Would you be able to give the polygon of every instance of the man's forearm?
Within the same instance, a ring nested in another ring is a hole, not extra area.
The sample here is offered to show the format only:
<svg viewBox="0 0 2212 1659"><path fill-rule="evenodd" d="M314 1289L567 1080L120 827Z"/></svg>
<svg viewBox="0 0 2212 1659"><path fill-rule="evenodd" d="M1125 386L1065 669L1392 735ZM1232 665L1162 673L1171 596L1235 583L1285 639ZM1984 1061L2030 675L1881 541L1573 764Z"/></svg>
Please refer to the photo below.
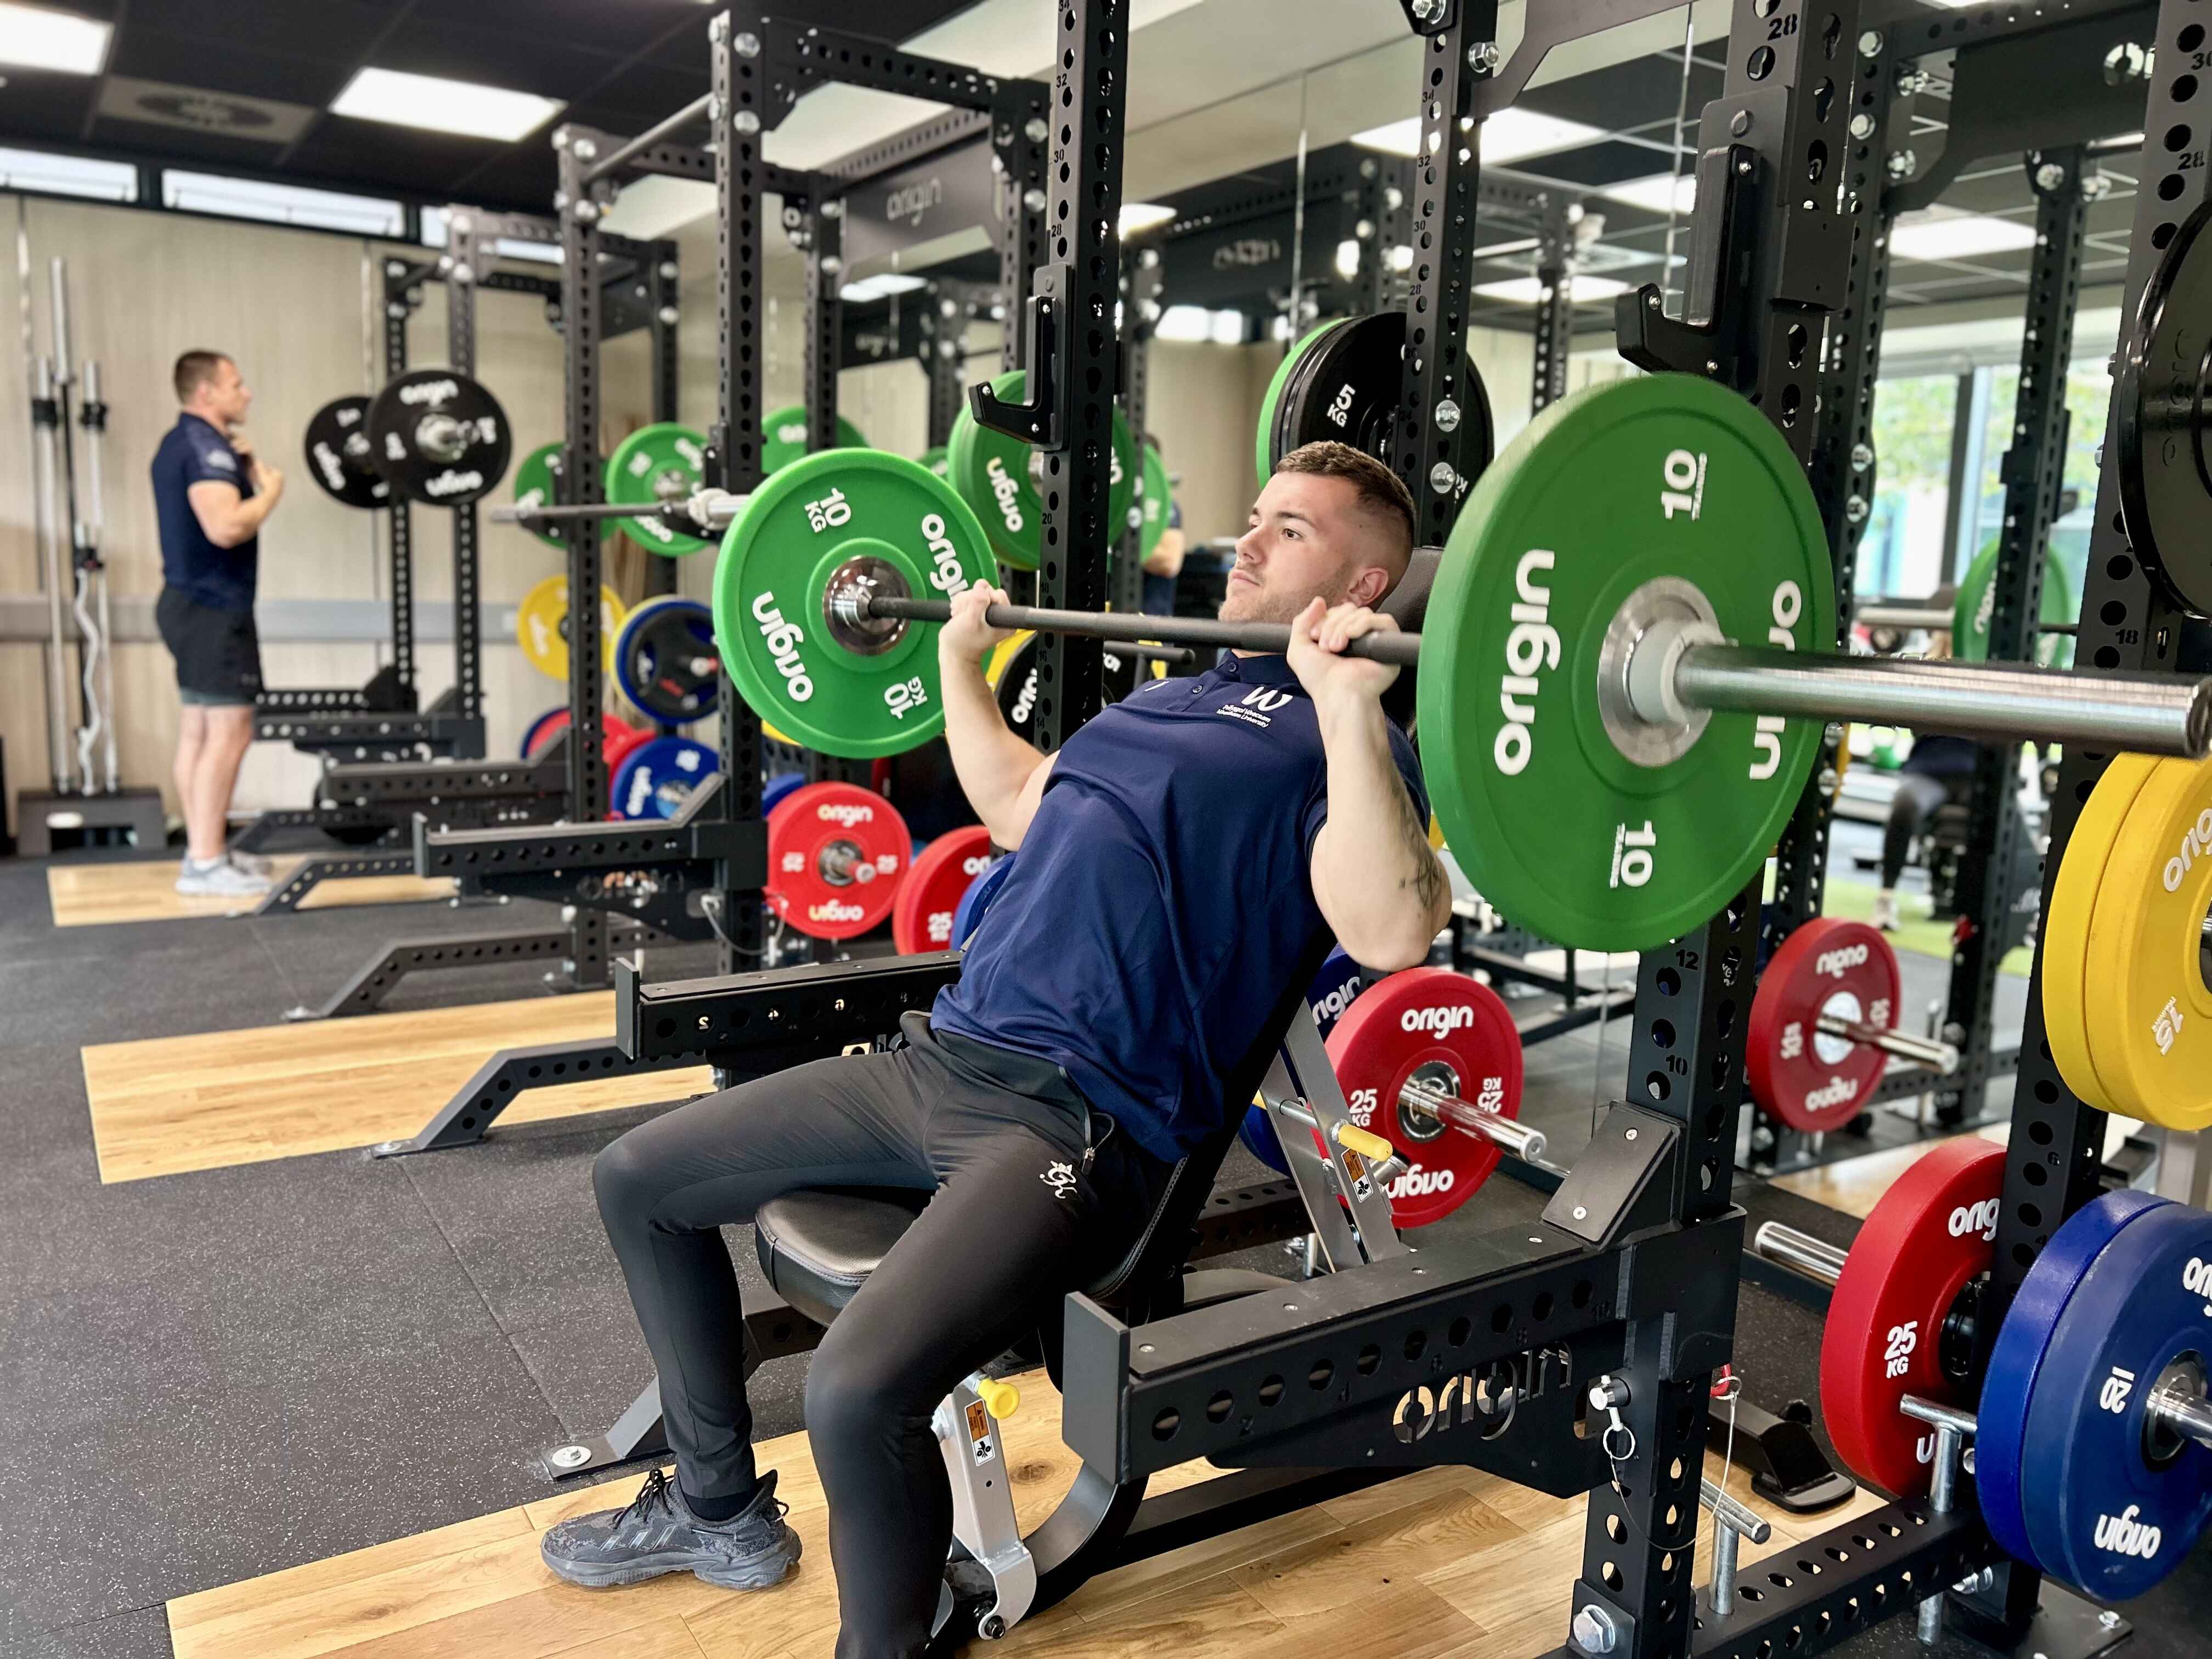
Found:
<svg viewBox="0 0 2212 1659"><path fill-rule="evenodd" d="M1322 735L1327 759L1328 818L1316 841L1312 869L1316 899L1346 952L1364 966L1387 971L1419 963L1449 915L1449 883L1391 754L1387 721L1378 705L1363 702L1323 717Z"/></svg>
<svg viewBox="0 0 2212 1659"><path fill-rule="evenodd" d="M971 806L999 846L1018 848L1027 821L1018 822L1022 791L1046 757L1008 729L980 665L970 659L949 660L940 654L940 692L945 713L945 736L958 781Z"/></svg>

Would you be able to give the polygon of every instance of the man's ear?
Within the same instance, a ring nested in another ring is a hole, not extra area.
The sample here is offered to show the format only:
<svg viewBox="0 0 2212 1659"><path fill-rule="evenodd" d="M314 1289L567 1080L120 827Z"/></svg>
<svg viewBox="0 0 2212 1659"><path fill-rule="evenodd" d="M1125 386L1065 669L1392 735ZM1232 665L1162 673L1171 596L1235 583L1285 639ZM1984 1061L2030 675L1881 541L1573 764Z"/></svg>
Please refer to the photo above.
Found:
<svg viewBox="0 0 2212 1659"><path fill-rule="evenodd" d="M1371 609L1386 597L1392 585L1390 574L1381 567L1370 566L1362 569L1352 585L1347 596L1352 604Z"/></svg>

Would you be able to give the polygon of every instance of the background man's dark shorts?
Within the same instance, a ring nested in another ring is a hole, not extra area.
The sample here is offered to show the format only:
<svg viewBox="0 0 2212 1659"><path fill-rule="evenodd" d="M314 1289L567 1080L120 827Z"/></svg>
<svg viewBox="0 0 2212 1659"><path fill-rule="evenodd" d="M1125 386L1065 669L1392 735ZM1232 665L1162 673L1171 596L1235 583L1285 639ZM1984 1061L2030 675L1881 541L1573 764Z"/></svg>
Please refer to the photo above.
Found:
<svg viewBox="0 0 2212 1659"><path fill-rule="evenodd" d="M165 586L157 601L155 617L160 635L175 660L180 696L185 703L210 706L251 706L263 686L257 628L251 611L234 611L200 605L178 589Z"/></svg>

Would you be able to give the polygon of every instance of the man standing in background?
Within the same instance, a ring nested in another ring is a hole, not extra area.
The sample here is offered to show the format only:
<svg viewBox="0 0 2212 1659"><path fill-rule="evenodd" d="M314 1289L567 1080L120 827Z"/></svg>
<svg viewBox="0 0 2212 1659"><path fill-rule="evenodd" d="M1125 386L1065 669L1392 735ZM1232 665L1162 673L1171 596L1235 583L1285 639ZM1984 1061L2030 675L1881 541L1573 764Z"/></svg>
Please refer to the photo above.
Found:
<svg viewBox="0 0 2212 1659"><path fill-rule="evenodd" d="M1141 613L1154 616L1174 616L1176 586L1187 550L1180 509L1170 491L1166 526L1152 550L1142 562L1143 581ZM1156 436L1148 433L1145 440L1146 446L1160 453L1164 466L1164 454Z"/></svg>
<svg viewBox="0 0 2212 1659"><path fill-rule="evenodd" d="M151 468L165 581L155 611L160 635L175 659L182 710L174 777L188 842L176 890L191 895L252 896L270 885L264 861L227 850L228 813L240 762L252 738L255 702L263 684L254 617L258 530L283 496L283 474L258 456L239 427L252 398L234 361L221 353L192 349L177 358L173 375L180 415L157 449Z"/></svg>

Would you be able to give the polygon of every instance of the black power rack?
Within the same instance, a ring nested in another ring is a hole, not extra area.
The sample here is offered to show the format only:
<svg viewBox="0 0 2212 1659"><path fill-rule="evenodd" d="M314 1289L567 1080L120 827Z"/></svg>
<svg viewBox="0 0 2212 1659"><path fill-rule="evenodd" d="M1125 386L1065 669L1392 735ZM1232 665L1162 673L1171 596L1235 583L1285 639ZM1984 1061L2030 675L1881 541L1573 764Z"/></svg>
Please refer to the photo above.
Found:
<svg viewBox="0 0 2212 1659"><path fill-rule="evenodd" d="M1987 6L1959 11L1932 27L1923 10L1896 4L1868 7L1863 24L1879 43L1853 106L1851 131L1875 149L1875 161L1850 188L1875 204L1867 231L1829 252L1844 283L1818 396L1834 418L1811 463L1838 560L1838 629L1846 641L1851 629L1856 558L1880 465L1872 433L1874 398L1887 300L1887 240L1899 215L1931 205L1969 163L2016 153L2038 204L2009 447L2000 467L2005 500L1995 582L1998 614L2014 619L1990 635L1992 659L2031 660L2038 608L2067 451L2066 382L2082 262L2088 193L2097 185L2087 141L2136 125L2142 113L2142 80L2106 70L2116 52L2153 38L2158 8L2144 0L2103 4L2092 0L2016 18ZM1984 745L1974 780L1954 898L1960 919L1941 1036L1959 1046L1960 1065L1949 1076L1913 1063L1895 1064L1868 1098L1869 1106L1933 1096L1936 1134L2002 1118L1983 1106L1989 1085L2017 1068L2020 1042L1998 1042L1994 1024L1999 963L2039 914L2040 884L2018 796L2014 745ZM1782 842L1762 954L1822 911L1838 755L1828 752ZM1856 1137L1810 1135L1761 1113L1747 1130L1741 1162L1764 1175L1799 1168L1866 1150ZM1947 128L1938 152L1929 143L1934 80L1922 59L1948 55L1946 94L1935 106Z"/></svg>
<svg viewBox="0 0 2212 1659"><path fill-rule="evenodd" d="M842 297L848 208L858 192L922 168L958 167L991 179L999 228L1000 281L996 288L945 285L929 333L955 343L963 318L995 307L1006 317L1008 359L1018 349L1028 273L1042 260L1046 87L1038 82L999 79L852 35L732 13L709 21L713 90L637 137L624 140L571 125L558 131L568 457L592 454L599 422L597 296L576 276L592 268L605 240L598 224L623 179L653 173L714 183L718 197L719 415L709 434L707 483L741 494L759 485L763 389L762 240L768 196L780 196L782 228L806 258L805 398L811 448L835 445L838 368L847 358ZM358 977L348 993L372 1000L406 969L528 956L556 959L562 989L606 986L617 948L656 939L717 940L722 972L756 967L763 958L767 832L759 802L765 744L758 719L723 678L718 698L720 773L665 824L598 823L608 789L598 720L572 715L600 706L602 674L596 609L571 611L571 741L566 750L563 823L438 831L418 821L411 867L422 875L456 877L463 892L555 899L568 908L562 929L472 940L425 940L396 947ZM379 1157L449 1148L478 1140L518 1092L586 1078L698 1065L695 1049L633 1057L606 1039L499 1051L415 1136L374 1148ZM807 89L830 82L926 96L952 106L950 113L813 173L780 168L760 159L760 141ZM599 578L599 526L587 518L567 525L569 592L595 592ZM565 504L599 501L598 474L570 460L562 471ZM853 763L813 756L806 763L810 777L848 777ZM699 146L672 142L703 122L710 136Z"/></svg>
<svg viewBox="0 0 2212 1659"><path fill-rule="evenodd" d="M1052 1563L1056 1595L1091 1572L1297 1507L1385 1471L1462 1462L1560 1495L1589 1494L1584 1554L1565 1656L1814 1656L1929 1601L1997 1652L2087 1659L2125 1640L2129 1626L2002 1557L1970 1501L1887 1504L1764 1567L1756 1591L1720 1606L1692 1577L1713 1375L1732 1351L1744 1218L1732 1192L1762 893L1753 883L1708 923L1641 962L1626 1093L1535 1224L1348 1268L1283 1297L1247 1297L1130 1328L1079 1296L1066 1310L1063 1436L1086 1465L1079 1490L1140 1494L1146 1475L1202 1455L1238 1472L1184 1491L1096 1511L1075 1559ZM1666 317L1655 289L1623 298L1619 333L1632 362L1717 378L1761 407L1803 462L1832 529L1848 603L1850 460L1872 389L1857 368L1879 329L1884 122L1898 30L2021 39L2102 6L1906 13L1840 0L1736 0L1724 91L1703 113L1698 216L1685 316ZM1103 469L1082 457L1111 415L1111 380L1084 392L1085 341L1060 328L1066 315L1109 315L1127 39L1115 0L1072 0L1060 11L1054 211L1074 216L1039 275L1026 356L1036 407L978 410L1034 432L1062 489L1047 520L1044 603L1095 609L1103 593ZM1413 323L1449 338L1461 330L1479 162L1459 124L1507 107L1551 47L1663 9L1653 0L1531 9L1521 47L1500 64L1493 5L1404 0L1423 50L1424 145L1414 178L1418 246L1435 251L1408 287ZM732 1073L881 1037L957 969L950 955L653 986L624 968L618 986L621 1050L637 1060L708 1059ZM1997 1244L1996 1301L2007 1301L2060 1220L2095 1193L2104 1117L2064 1089L2030 1012ZM2080 647L2098 667L2179 670L2185 619L2151 589L2118 526L2115 455L2107 453ZM1420 481L1447 455L1424 416L1450 392L1455 354L1431 350L1407 366L1401 473ZM2174 171L2138 197L2128 294L2139 295L2160 247L2204 194L2203 171ZM2186 133L2188 0L2160 7L2146 131ZM1088 716L1091 641L1060 639L1062 698L1040 710L1048 743ZM561 1474L652 1449L650 1389L612 1436L555 1453ZM1997 592L1994 645L2024 656L2033 571L2021 562ZM2104 757L2069 754L2051 833L2058 854ZM1979 1366L1998 1324L1984 1311ZM755 1341L793 1340L788 1320Z"/></svg>
<svg viewBox="0 0 2212 1659"><path fill-rule="evenodd" d="M560 814L562 762L554 745L533 763L487 757L483 708L480 521L476 503L453 507L454 683L428 709L416 712L411 504L396 497L387 509L393 659L364 688L267 692L256 731L325 758L312 807L265 811L236 837L241 848L258 848L283 830L320 830L354 850L312 855L261 901L254 914L293 912L323 880L413 872L412 822L421 815L443 825L496 825L547 821ZM388 258L382 264L386 378L406 369L408 320L432 279L446 286L449 362L464 374L476 372L476 296L482 289L536 295L556 331L565 325L562 281L501 264L501 242L553 243L558 228L550 220L453 204L444 210L449 246L435 259ZM642 328L652 334L653 400L657 419L675 419L677 389L676 246L611 238L598 288L616 334ZM369 1012L407 970L457 962L549 954L547 949L521 950L514 934L488 940L411 942L393 946L320 1008L291 1010L293 1018ZM672 591L672 571L654 570L663 591Z"/></svg>

